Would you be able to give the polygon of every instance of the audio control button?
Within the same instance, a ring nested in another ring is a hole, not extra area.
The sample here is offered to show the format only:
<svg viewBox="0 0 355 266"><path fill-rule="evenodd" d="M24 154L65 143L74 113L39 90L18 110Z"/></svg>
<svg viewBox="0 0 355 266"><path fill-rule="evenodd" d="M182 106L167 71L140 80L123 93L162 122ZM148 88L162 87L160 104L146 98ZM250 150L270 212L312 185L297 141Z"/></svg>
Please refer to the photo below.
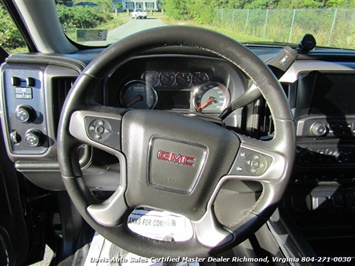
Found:
<svg viewBox="0 0 355 266"><path fill-rule="evenodd" d="M324 124L320 122L316 122L312 124L310 128L311 134L315 136L319 136L318 137L322 136L326 134L328 130L325 124Z"/></svg>
<svg viewBox="0 0 355 266"><path fill-rule="evenodd" d="M231 169L230 174L235 175L256 176L260 176L265 173L272 162L273 158L269 156L250 149L241 148L239 152L236 160L233 165Z"/></svg>
<svg viewBox="0 0 355 266"><path fill-rule="evenodd" d="M109 122L105 120L97 119L93 119L95 120L92 120L88 127L88 134L90 138L96 141L100 141L100 142L104 141L108 139L112 133L112 128Z"/></svg>
<svg viewBox="0 0 355 266"><path fill-rule="evenodd" d="M261 175L266 171L268 163L267 162L266 158L262 155L258 153L254 153L247 156L245 163L246 169L250 174L255 175Z"/></svg>

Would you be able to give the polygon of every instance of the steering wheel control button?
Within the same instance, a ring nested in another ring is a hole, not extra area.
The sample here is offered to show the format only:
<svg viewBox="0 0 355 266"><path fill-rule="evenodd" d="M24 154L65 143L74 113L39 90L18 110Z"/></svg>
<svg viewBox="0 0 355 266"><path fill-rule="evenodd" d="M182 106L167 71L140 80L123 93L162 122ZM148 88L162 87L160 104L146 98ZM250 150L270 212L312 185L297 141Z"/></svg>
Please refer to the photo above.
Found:
<svg viewBox="0 0 355 266"><path fill-rule="evenodd" d="M243 148L241 148L238 155L237 159L234 164L230 173L230 174L234 175L259 176L265 173L268 167L271 163L272 162L272 158L263 154L250 150Z"/></svg>
<svg viewBox="0 0 355 266"><path fill-rule="evenodd" d="M44 136L42 132L38 130L31 130L27 132L25 136L25 142L26 142L28 146L34 147L38 147L42 145L43 144Z"/></svg>
<svg viewBox="0 0 355 266"><path fill-rule="evenodd" d="M253 153L247 157L245 163L246 169L250 174L255 175L262 175L266 170L268 165L264 155L262 155L258 153Z"/></svg>
<svg viewBox="0 0 355 266"><path fill-rule="evenodd" d="M181 194L188 194L193 190L199 179L203 166L205 163L207 151L205 146L192 143L182 143L179 141L170 140L156 137L153 137L150 143L149 159L148 184L152 187L162 190L170 191Z"/></svg>
<svg viewBox="0 0 355 266"><path fill-rule="evenodd" d="M89 129L88 131L90 138L96 141L100 141L101 142L106 140L110 137L112 130L111 126L109 122L105 120L100 120L94 119L89 125Z"/></svg>
<svg viewBox="0 0 355 266"><path fill-rule="evenodd" d="M92 140L113 148L118 149L120 148L120 124L117 120L111 119L104 119L92 117L86 117L85 122L87 130L87 134L91 140Z"/></svg>

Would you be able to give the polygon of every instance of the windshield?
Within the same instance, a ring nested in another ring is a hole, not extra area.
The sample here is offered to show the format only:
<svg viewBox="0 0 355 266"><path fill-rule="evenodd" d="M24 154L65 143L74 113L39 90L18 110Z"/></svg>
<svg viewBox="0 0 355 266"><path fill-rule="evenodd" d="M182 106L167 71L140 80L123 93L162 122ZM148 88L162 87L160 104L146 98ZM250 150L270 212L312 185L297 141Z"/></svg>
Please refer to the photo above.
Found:
<svg viewBox="0 0 355 266"><path fill-rule="evenodd" d="M311 34L316 38L317 46L355 49L355 0L296 0L292 1L286 0L257 0L253 1L231 0L220 1L214 0L143 0L139 1L131 0L105 0L77 1L57 1L58 14L64 31L69 38L76 42L88 45L99 46L108 45L136 32L150 28L168 25L188 25L208 28L222 33L244 43L286 44L297 45L305 34Z"/></svg>

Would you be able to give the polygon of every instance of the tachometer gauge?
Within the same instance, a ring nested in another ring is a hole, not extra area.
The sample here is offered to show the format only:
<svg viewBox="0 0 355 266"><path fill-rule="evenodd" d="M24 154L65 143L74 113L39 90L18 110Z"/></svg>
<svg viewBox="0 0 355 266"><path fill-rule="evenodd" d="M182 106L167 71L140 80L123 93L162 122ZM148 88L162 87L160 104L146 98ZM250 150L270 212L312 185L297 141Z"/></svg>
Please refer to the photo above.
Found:
<svg viewBox="0 0 355 266"><path fill-rule="evenodd" d="M153 109L157 103L158 97L156 92L150 85L145 82L141 81L131 81L125 85L122 91L121 96L121 102L123 107L137 109Z"/></svg>
<svg viewBox="0 0 355 266"><path fill-rule="evenodd" d="M216 82L209 82L202 85L195 89L193 96L193 103L194 107L197 112L210 113L219 113L226 108L230 100L230 96L228 91L225 86L220 83Z"/></svg>

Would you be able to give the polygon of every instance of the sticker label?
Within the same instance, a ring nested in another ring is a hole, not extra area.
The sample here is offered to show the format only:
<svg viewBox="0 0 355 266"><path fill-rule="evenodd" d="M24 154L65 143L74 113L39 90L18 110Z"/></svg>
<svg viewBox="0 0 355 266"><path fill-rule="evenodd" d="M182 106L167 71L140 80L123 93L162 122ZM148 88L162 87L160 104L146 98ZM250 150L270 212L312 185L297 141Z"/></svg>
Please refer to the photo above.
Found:
<svg viewBox="0 0 355 266"><path fill-rule="evenodd" d="M193 234L192 226L190 221L186 217L168 212L140 210L135 209L128 218L128 227L134 232L143 236L154 239L159 240L181 242L186 241L192 238Z"/></svg>
<svg viewBox="0 0 355 266"><path fill-rule="evenodd" d="M96 30L92 29L88 30L86 29L84 30L80 29L82 30L77 30L77 40L78 42L95 41L106 41L108 31L106 30Z"/></svg>

